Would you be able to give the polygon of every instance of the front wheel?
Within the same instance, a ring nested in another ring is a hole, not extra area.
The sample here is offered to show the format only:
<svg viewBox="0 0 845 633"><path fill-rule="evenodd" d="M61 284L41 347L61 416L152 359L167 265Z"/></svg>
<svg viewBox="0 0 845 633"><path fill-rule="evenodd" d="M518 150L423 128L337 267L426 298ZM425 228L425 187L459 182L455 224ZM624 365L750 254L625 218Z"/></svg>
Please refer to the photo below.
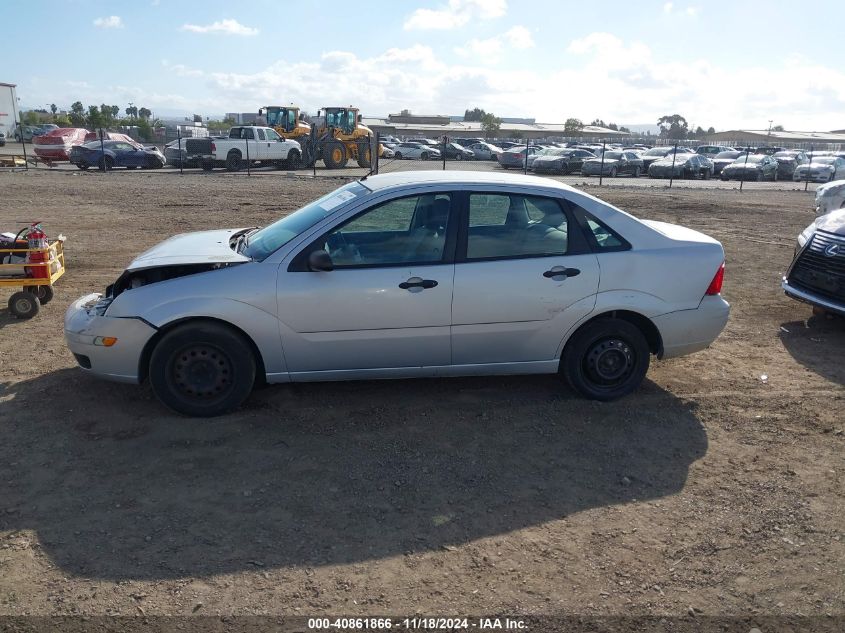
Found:
<svg viewBox="0 0 845 633"><path fill-rule="evenodd" d="M561 362L561 369L571 386L581 394L591 399L606 401L614 400L629 394L639 386L646 374L650 361L649 347L644 335L636 326L624 320L610 318L597 320L584 326L576 332L567 344Z"/></svg>
<svg viewBox="0 0 845 633"><path fill-rule="evenodd" d="M211 322L195 322L179 326L164 335L154 349L150 359L149 376L153 391L160 401L172 410L189 416L202 417L216 416L238 407L248 396L254 385L256 374L256 364L249 343L236 331L222 324Z"/></svg>
<svg viewBox="0 0 845 633"><path fill-rule="evenodd" d="M609 173L609 177L613 178L617 176L617 172L616 168L611 168L610 172Z"/></svg>
<svg viewBox="0 0 845 633"><path fill-rule="evenodd" d="M226 167L228 171L234 172L242 170L243 163L241 154L237 151L232 151L227 155L226 162Z"/></svg>
<svg viewBox="0 0 845 633"><path fill-rule="evenodd" d="M114 165L114 161L110 156L106 156L101 158L98 162L98 166L101 171L109 171L113 169Z"/></svg>
<svg viewBox="0 0 845 633"><path fill-rule="evenodd" d="M80 161L77 165L78 168L83 171L89 169L90 165L86 162L84 161Z"/></svg>
<svg viewBox="0 0 845 633"><path fill-rule="evenodd" d="M430 155L426 152L422 152L420 156L421 160L428 160L429 156Z"/></svg>
<svg viewBox="0 0 845 633"><path fill-rule="evenodd" d="M400 160L402 159L402 153L400 152L395 152L394 157L395 159Z"/></svg>
<svg viewBox="0 0 845 633"><path fill-rule="evenodd" d="M636 168L635 166L632 174L633 178L639 178L640 174L640 168L637 166Z"/></svg>

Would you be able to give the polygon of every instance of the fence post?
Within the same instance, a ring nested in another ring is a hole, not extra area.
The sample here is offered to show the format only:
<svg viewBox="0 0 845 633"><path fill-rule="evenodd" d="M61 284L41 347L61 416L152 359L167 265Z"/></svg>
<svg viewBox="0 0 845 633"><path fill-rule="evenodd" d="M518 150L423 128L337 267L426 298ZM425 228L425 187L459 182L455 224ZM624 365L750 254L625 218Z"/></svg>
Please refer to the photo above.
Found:
<svg viewBox="0 0 845 633"><path fill-rule="evenodd" d="M528 136L526 134L526 140L524 160L524 165L523 163L524 170L524 174L527 174L528 168L528 158L529 144L530 140Z"/></svg>
<svg viewBox="0 0 845 633"><path fill-rule="evenodd" d="M181 135L179 126L177 124L177 133L178 145L180 165L180 175L184 174L183 173L184 160L182 156L181 149L182 148L181 143Z"/></svg>
<svg viewBox="0 0 845 633"><path fill-rule="evenodd" d="M246 146L246 154L247 170L248 176L251 176L251 170L249 152L249 140L248 133L245 140Z"/></svg>
<svg viewBox="0 0 845 633"><path fill-rule="evenodd" d="M443 169L445 172L446 168L446 151L448 140L448 136L444 134L443 138L442 153L442 161Z"/></svg>
<svg viewBox="0 0 845 633"><path fill-rule="evenodd" d="M106 156L104 150L104 137L103 130L101 127L99 130L99 135L101 147L101 159L103 163L103 172L107 171L107 165Z"/></svg>
<svg viewBox="0 0 845 633"><path fill-rule="evenodd" d="M316 178L316 166L319 147L316 132L316 123L312 124L310 135L312 151L312 176Z"/></svg>
<svg viewBox="0 0 845 633"><path fill-rule="evenodd" d="M25 170L29 171L28 170L28 163L25 145L25 139L24 135L23 122L18 123L17 119L18 105L14 104L14 119L15 130L20 129L20 135L25 165ZM14 133L13 131L12 139L14 140ZM12 160L14 166L14 157ZM35 165L37 166L37 159Z"/></svg>
<svg viewBox="0 0 845 633"><path fill-rule="evenodd" d="M742 173L740 179L740 191L744 190L743 189L744 180L745 176L745 173ZM746 154L744 163L744 167L747 167L748 158L750 151L750 149L746 148Z"/></svg>
<svg viewBox="0 0 845 633"><path fill-rule="evenodd" d="M380 139L380 132L376 131L375 134L375 148L372 166L374 176L379 174L379 165L381 144Z"/></svg>
<svg viewBox="0 0 845 633"><path fill-rule="evenodd" d="M804 191L807 191L810 177L810 173L813 157L814 146L811 145L809 157L809 161L807 165L807 169L805 181L805 187Z"/></svg>
<svg viewBox="0 0 845 633"><path fill-rule="evenodd" d="M678 145L676 141L673 150L673 157L672 164L670 172L670 179L669 188L672 188L674 176L674 170L677 154L677 149Z"/></svg>
<svg viewBox="0 0 845 633"><path fill-rule="evenodd" d="M603 182L603 172L605 153L606 146L606 142L607 141L603 140L602 145L602 152L600 168L600 186L602 186Z"/></svg>

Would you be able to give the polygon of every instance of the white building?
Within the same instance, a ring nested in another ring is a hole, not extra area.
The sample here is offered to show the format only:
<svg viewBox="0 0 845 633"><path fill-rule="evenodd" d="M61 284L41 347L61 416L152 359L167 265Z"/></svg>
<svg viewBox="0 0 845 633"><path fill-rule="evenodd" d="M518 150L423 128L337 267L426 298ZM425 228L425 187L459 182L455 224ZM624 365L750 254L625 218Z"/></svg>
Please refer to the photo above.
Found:
<svg viewBox="0 0 845 633"><path fill-rule="evenodd" d="M17 123L17 100L15 88L15 84L4 83L0 82L0 131L8 138L12 137Z"/></svg>

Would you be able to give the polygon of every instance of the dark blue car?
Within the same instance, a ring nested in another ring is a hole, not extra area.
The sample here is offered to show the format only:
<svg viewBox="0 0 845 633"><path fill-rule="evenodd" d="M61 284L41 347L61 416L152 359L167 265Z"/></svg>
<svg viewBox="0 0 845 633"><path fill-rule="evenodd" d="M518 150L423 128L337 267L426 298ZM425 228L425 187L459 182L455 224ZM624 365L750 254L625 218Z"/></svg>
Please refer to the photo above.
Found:
<svg viewBox="0 0 845 633"><path fill-rule="evenodd" d="M106 140L101 143L99 140L72 147L69 156L70 162L80 169L85 170L94 165L102 170L109 170L116 167L155 169L163 167L166 162L164 155L155 147L146 147L120 140Z"/></svg>

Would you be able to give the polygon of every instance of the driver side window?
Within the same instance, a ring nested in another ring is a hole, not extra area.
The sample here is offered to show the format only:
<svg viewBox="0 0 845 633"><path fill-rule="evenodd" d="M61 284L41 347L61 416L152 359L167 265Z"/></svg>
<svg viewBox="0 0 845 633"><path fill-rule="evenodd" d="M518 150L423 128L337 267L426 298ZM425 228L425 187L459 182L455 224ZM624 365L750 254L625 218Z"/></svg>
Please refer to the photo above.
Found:
<svg viewBox="0 0 845 633"><path fill-rule="evenodd" d="M384 266L405 265L409 263L437 263L442 261L446 238L446 229L451 209L451 195L444 194L426 194L391 200L359 215L327 234L323 239L324 247L331 257L336 269L364 266Z"/></svg>

